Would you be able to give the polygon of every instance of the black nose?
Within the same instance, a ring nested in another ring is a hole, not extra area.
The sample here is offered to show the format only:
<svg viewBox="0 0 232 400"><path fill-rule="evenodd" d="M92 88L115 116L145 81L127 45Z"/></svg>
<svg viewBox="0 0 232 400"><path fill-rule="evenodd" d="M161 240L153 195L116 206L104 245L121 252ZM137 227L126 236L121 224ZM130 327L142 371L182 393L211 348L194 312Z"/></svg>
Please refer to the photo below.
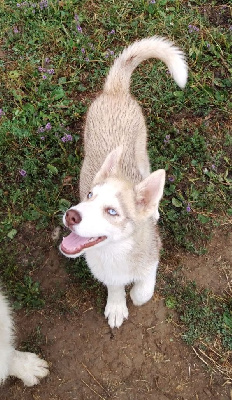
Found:
<svg viewBox="0 0 232 400"><path fill-rule="evenodd" d="M65 219L68 226L72 226L73 225L78 224L80 223L82 219L81 214L77 211L73 209L71 209L66 212Z"/></svg>

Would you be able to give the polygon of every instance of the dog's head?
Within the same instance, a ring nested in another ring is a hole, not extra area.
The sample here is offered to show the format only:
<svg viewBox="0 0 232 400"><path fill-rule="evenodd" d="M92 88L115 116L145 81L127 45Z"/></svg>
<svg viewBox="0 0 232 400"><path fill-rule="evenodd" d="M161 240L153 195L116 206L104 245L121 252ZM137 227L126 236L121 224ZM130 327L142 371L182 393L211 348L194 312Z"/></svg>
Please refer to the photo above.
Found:
<svg viewBox="0 0 232 400"><path fill-rule="evenodd" d="M155 171L140 183L133 186L133 184L120 177L120 167L121 149L117 148L108 155L101 168L97 174L93 182L93 186L90 192L86 194L86 198L82 202L68 210L63 217L64 225L72 231L68 236L64 238L60 246L61 253L69 257L74 258L79 256L93 246L101 247L108 243L116 243L121 241L130 236L138 226L152 216L158 215L158 208L160 200L162 196L165 180L165 171L161 170Z"/></svg>

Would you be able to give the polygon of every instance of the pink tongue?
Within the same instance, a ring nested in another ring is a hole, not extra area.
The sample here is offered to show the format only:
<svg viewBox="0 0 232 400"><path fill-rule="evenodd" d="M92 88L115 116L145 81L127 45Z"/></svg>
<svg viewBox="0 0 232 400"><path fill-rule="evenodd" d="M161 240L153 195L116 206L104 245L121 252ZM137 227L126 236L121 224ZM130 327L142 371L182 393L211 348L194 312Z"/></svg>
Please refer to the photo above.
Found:
<svg viewBox="0 0 232 400"><path fill-rule="evenodd" d="M69 251L74 251L81 247L87 242L89 238L79 236L73 232L68 235L68 236L63 238L62 245L62 247Z"/></svg>

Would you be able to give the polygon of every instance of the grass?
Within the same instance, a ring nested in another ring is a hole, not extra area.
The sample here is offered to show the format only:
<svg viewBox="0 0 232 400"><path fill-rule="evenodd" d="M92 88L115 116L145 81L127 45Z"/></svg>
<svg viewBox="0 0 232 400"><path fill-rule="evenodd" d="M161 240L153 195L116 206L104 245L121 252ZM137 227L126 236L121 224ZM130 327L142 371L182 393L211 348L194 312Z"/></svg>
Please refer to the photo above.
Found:
<svg viewBox="0 0 232 400"><path fill-rule="evenodd" d="M30 264L23 276L20 270L20 259L17 251L18 235L25 223L32 222L39 232L61 223L62 212L76 201L80 167L82 159L82 135L85 113L92 99L101 88L106 74L115 56L128 44L139 38L156 34L164 35L175 41L186 53L189 65L189 81L185 90L181 91L167 74L165 66L157 61L144 63L134 72L131 90L142 106L147 119L149 135L149 153L153 169L165 168L167 172L167 181L164 198L161 205L161 230L165 241L199 254L205 251L205 241L210 235L213 227L225 223L231 223L231 107L232 23L230 2L220 5L215 1L190 0L186 1L171 0L114 2L106 0L97 2L77 1L19 2L2 0L1 7L0 71L1 75L0 102L0 194L1 208L0 231L2 246L1 256L3 277L14 296L15 305L28 307L43 306L43 295L40 291L39 284L30 278ZM192 344L197 340L191 332L198 329L196 319L189 319L188 310L195 312L195 305L209 294L201 294L197 288L183 284L180 289L176 280L167 293L168 298L175 298L177 291L180 307L177 312L183 316L182 323L187 329L185 339ZM216 304L220 327L231 317L231 304L225 297ZM83 282L90 282L83 261L77 261L69 272ZM214 302L209 312L213 312ZM208 328L203 324L203 330Z"/></svg>

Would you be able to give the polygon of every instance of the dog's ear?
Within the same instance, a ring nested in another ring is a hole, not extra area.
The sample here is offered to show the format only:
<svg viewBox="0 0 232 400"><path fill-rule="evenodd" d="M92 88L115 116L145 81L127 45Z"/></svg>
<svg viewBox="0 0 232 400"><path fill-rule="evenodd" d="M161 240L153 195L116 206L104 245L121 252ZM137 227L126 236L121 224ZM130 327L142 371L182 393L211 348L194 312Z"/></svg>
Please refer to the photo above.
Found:
<svg viewBox="0 0 232 400"><path fill-rule="evenodd" d="M94 183L96 184L97 182L102 181L106 179L111 175L113 175L117 173L119 165L119 163L122 153L122 148L123 147L119 146L109 153L100 169L96 175L94 179Z"/></svg>
<svg viewBox="0 0 232 400"><path fill-rule="evenodd" d="M136 201L137 209L140 214L145 217L155 216L158 220L157 216L159 216L158 209L159 203L162 197L164 188L165 180L165 170L161 169L156 171L151 174L140 183L136 185L135 189L136 197Z"/></svg>

